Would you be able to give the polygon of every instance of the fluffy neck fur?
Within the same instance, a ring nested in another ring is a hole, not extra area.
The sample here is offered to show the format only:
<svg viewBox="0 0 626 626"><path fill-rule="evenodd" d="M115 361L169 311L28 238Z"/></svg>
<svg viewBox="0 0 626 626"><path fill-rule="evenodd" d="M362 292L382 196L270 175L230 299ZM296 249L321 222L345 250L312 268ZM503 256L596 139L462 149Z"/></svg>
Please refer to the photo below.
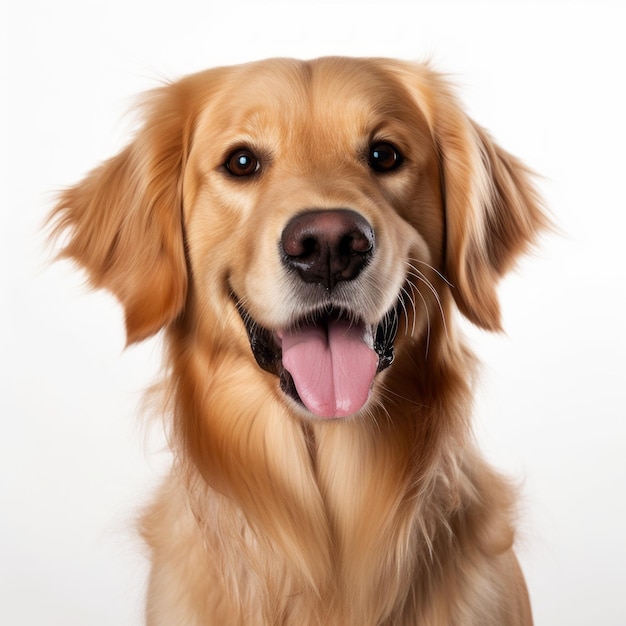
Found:
<svg viewBox="0 0 626 626"><path fill-rule="evenodd" d="M273 377L259 371L248 356L220 348L219 342L182 341L179 334L170 345L189 346L173 355L174 448L179 452L170 484L186 496L187 523L181 524L180 552L192 554L196 583L190 574L187 592L206 598L207 624L219 607L228 623L307 624L404 624L403 615L421 615L425 625L462 605L462 577L450 582L455 555L471 544L492 555L508 550L513 540L508 521L509 498L501 488L502 501L482 502L477 497L478 480L499 481L468 449L469 381L461 374L471 371L472 357L453 336L430 343L446 350L426 351L425 342L405 338L395 367L388 373L383 390L387 411L376 405L366 419L331 422L305 422L288 412ZM144 521L144 533L158 563L158 530L150 526L149 512ZM207 588L205 580L224 580L223 589ZM260 376L269 377L265 388L249 382ZM437 603L437 588L445 586L448 595ZM456 601L449 595L450 588L460 589ZM431 333L444 333L444 328L431 328ZM160 502L173 501L171 493ZM187 332L180 326L170 332Z"/></svg>

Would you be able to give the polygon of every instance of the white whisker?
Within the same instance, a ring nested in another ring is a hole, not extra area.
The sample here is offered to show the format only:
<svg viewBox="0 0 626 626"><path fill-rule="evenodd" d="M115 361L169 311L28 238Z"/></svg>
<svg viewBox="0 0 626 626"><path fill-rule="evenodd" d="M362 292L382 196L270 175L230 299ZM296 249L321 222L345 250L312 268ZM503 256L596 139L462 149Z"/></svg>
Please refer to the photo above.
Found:
<svg viewBox="0 0 626 626"><path fill-rule="evenodd" d="M448 333L447 322L440 295L430 280L426 276L425 274L418 269L409 261L408 264L410 269L408 275L416 279L426 285L433 295L438 307L444 327L444 331L447 336ZM411 259L411 261L419 262L431 269L449 285L451 285L440 272L428 264L417 259Z"/></svg>
<svg viewBox="0 0 626 626"><path fill-rule="evenodd" d="M427 356L429 351L431 331L431 327L430 312L429 312L425 297L417 286L415 288L423 303L426 316L427 327L426 342L425 356Z"/></svg>
<svg viewBox="0 0 626 626"><path fill-rule="evenodd" d="M416 328L416 324L417 310L414 294L411 300L413 309L412 333L412 336L415 336ZM417 288L411 281L409 283L412 295L417 291L418 295L421 297L423 302L424 302L422 295Z"/></svg>
<svg viewBox="0 0 626 626"><path fill-rule="evenodd" d="M428 263L419 259L413 258L409 258L410 263L414 262L422 264L435 273L450 287L453 287L452 283L438 270L434 267Z"/></svg>
<svg viewBox="0 0 626 626"><path fill-rule="evenodd" d="M403 298L399 296L399 302L404 312L405 324L405 334L407 335L409 334L408 323L408 319L409 315ZM401 292L406 295L406 299L411 303L413 310L415 310L414 302L411 295L407 291L403 286Z"/></svg>

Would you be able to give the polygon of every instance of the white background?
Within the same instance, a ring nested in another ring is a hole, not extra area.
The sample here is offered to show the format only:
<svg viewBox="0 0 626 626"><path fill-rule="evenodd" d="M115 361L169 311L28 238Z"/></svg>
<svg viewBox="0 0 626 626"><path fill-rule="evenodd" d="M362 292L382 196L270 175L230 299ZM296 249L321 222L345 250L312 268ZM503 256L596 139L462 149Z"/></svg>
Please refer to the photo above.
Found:
<svg viewBox="0 0 626 626"><path fill-rule="evenodd" d="M528 579L537 625L626 625L626 383L624 315L626 178L625 13L621 2L365 2L193 2L40 0L20 3L0 14L2 119L0 259L0 360L0 623L9 626L33 625L86 626L140 624L147 567L132 529L136 512L148 498L167 462L158 433L149 436L137 415L142 391L154 378L160 361L158 339L125 351L121 311L107 294L86 292L81 275L63 263L47 267L41 223L52 202L51 192L79 180L89 169L121 148L129 135L128 111L136 94L166 79L208 67L279 55L306 58L329 54L380 55L412 59L431 57L436 67L451 74L471 115L544 177L538 183L563 234L545 238L539 251L504 282L501 289L506 335L468 331L484 366L476 426L485 454L522 485L520 557Z"/></svg>

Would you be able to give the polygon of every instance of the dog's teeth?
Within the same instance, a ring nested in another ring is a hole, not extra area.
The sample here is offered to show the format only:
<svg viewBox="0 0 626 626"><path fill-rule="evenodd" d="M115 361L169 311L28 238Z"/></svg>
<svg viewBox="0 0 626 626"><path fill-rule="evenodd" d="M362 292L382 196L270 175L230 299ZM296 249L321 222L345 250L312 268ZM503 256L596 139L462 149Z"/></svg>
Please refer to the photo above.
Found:
<svg viewBox="0 0 626 626"><path fill-rule="evenodd" d="M363 339L364 343L370 348L374 349L374 327L371 325L366 325L364 328Z"/></svg>

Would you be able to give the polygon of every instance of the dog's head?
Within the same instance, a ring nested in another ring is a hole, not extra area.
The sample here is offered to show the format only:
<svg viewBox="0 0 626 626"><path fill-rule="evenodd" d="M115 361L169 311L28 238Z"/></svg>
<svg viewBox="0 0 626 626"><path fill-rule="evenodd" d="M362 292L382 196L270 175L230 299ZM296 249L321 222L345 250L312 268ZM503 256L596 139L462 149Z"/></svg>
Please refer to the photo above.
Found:
<svg viewBox="0 0 626 626"><path fill-rule="evenodd" d="M495 291L497 281L545 224L523 166L502 150L462 112L445 81L425 67L386 60L328 58L310 62L276 60L200 73L158 90L147 102L144 126L130 146L63 195L55 211L59 229L72 229L64 254L84 265L94 286L110 289L124 305L129 343L140 340L167 326L190 341L209 343L238 354L256 367L292 409L300 414L337 417L355 414L365 407L400 349L442 338L453 301L472 322L491 330L499 328L499 309Z"/></svg>

